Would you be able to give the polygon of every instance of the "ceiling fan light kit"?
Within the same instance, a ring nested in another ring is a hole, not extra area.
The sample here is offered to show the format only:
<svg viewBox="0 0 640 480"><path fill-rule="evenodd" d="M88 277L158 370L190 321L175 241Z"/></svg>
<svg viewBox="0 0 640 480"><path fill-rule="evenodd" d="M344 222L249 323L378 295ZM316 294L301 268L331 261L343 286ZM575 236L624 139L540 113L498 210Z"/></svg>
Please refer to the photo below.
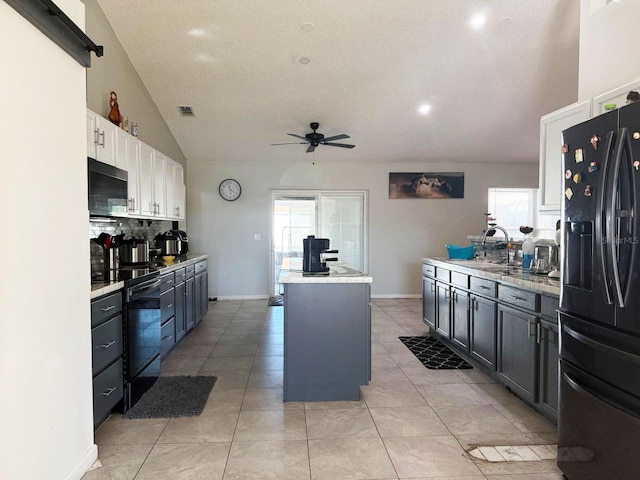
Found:
<svg viewBox="0 0 640 480"><path fill-rule="evenodd" d="M319 127L319 122L311 122L310 127L314 131L303 136L291 133L286 134L295 137L305 141L301 142L293 142L270 144L273 145L306 144L308 144L307 153L311 153L320 145L324 145L351 149L355 147L355 145L349 144L336 143L333 141L351 138L345 134L340 134L328 137L325 137L323 134L316 132Z"/></svg>

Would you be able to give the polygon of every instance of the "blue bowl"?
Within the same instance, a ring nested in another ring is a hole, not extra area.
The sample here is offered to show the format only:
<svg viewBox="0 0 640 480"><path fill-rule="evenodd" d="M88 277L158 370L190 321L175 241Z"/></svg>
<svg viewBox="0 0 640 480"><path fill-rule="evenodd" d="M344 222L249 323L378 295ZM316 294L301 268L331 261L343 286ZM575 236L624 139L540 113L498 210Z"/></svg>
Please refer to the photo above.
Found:
<svg viewBox="0 0 640 480"><path fill-rule="evenodd" d="M448 244L446 246L449 257L449 259L457 259L466 260L473 259L475 254L475 245L464 246L460 246Z"/></svg>

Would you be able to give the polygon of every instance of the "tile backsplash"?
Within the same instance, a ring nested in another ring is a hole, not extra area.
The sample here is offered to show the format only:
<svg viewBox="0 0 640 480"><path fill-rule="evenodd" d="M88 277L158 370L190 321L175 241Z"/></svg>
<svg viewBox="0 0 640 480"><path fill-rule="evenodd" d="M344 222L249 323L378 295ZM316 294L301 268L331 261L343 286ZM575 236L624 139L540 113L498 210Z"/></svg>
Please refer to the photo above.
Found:
<svg viewBox="0 0 640 480"><path fill-rule="evenodd" d="M116 218L114 222L106 221L99 219L91 219L89 225L89 239L97 238L102 232L112 235L125 234L125 239L134 237L141 240L148 240L153 247L153 241L155 236L172 228L172 222L164 220L142 220L130 218Z"/></svg>

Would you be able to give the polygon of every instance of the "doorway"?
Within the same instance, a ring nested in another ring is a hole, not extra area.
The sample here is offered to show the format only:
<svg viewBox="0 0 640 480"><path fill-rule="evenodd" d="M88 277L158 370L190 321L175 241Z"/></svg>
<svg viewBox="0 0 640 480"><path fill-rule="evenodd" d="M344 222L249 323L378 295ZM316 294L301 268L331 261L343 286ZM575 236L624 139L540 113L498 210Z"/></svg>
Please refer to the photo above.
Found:
<svg viewBox="0 0 640 480"><path fill-rule="evenodd" d="M303 239L310 235L330 239L330 248L339 250L337 264L345 264L364 272L368 270L367 251L367 191L305 191L281 190L272 192L271 197L272 224L271 279L271 295L279 295L283 293L282 285L278 281L281 269L302 270Z"/></svg>

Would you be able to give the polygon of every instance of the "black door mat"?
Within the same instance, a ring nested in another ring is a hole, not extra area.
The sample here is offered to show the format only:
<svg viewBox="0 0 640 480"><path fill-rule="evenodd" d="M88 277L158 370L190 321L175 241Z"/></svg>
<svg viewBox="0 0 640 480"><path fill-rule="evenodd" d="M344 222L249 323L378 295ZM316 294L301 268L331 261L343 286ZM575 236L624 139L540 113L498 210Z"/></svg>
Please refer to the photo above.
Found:
<svg viewBox="0 0 640 480"><path fill-rule="evenodd" d="M270 297L269 301L268 306L283 306L284 304L284 297L281 295L276 295L278 296L274 296Z"/></svg>
<svg viewBox="0 0 640 480"><path fill-rule="evenodd" d="M145 393L135 405L124 414L124 419L169 418L197 416L201 414L209 397L211 391L217 379L215 376L169 376L158 378L154 385Z"/></svg>
<svg viewBox="0 0 640 480"><path fill-rule="evenodd" d="M443 343L435 337L429 336L412 336L410 337L398 337L423 364L426 367L430 369L472 369L473 367L450 349Z"/></svg>

